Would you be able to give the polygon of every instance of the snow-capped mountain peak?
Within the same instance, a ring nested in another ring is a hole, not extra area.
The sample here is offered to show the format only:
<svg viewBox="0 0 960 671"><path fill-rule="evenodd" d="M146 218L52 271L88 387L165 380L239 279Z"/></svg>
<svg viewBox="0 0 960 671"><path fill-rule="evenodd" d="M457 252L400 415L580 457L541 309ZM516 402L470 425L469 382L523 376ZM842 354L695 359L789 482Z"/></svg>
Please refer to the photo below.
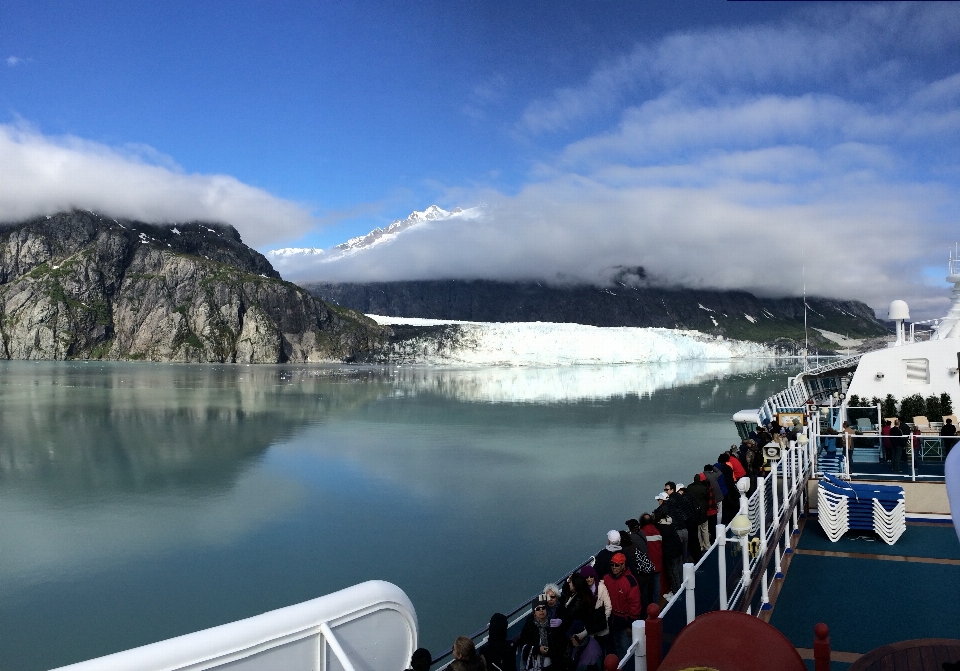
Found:
<svg viewBox="0 0 960 671"><path fill-rule="evenodd" d="M277 261L300 257L317 257L324 262L336 260L393 240L398 235L409 229L426 224L456 218L472 219L479 215L479 207L464 209L456 208L451 211L445 210L436 205L431 205L423 211L413 211L406 219L396 220L385 228L377 227L365 235L355 237L326 251L318 248L287 248L268 251L267 256Z"/></svg>

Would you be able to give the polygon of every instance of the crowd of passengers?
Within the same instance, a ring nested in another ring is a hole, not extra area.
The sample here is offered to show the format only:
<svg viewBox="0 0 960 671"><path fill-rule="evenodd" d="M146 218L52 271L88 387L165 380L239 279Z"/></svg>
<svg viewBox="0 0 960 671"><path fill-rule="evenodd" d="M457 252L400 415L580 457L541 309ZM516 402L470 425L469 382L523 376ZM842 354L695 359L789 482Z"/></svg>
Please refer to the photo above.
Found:
<svg viewBox="0 0 960 671"><path fill-rule="evenodd" d="M608 531L604 548L598 552L593 561L566 577L562 585L548 583L532 603L532 610L518 635L508 638L508 619L503 613L494 613L489 622L488 640L477 651L471 638L460 636L454 643L451 671L598 671L623 659L631 642L633 621L645 616L648 604L665 605L682 583L682 563L698 561L714 542L717 523L727 525L739 511L740 492L736 483L742 478L749 478L748 497L756 488L757 478L764 475L765 464L760 447L774 440L795 440L800 422L784 429L774 422L752 432L742 443L719 455L717 463L705 465L689 485L666 482L662 491L655 496L656 508L624 523L627 529ZM414 671L429 671L430 653L421 648L416 651L410 665Z"/></svg>

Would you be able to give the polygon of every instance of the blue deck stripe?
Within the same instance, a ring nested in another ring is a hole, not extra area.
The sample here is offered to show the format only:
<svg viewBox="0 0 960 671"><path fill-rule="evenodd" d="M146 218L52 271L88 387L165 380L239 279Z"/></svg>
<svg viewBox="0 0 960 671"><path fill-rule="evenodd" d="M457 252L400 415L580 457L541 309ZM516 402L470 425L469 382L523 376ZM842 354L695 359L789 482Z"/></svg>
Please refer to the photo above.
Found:
<svg viewBox="0 0 960 671"><path fill-rule="evenodd" d="M956 638L960 628L960 566L794 554L785 582L776 602L771 621L796 647L812 647L813 629L817 622L826 622L830 628L832 648L839 651L864 653L880 646L904 640L920 638Z"/></svg>
<svg viewBox="0 0 960 671"><path fill-rule="evenodd" d="M810 519L805 526L797 548L812 550L906 556L945 559L960 559L960 543L953 525L932 526L908 524L906 530L894 545L890 546L878 539L872 542L854 533L849 533L835 543L829 541L816 519Z"/></svg>

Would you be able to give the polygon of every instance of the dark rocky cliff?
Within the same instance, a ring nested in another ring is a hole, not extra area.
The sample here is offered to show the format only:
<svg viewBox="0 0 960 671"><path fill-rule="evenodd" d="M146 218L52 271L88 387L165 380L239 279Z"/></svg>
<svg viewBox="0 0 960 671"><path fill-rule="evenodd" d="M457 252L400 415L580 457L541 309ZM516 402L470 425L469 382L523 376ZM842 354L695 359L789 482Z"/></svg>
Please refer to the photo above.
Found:
<svg viewBox="0 0 960 671"><path fill-rule="evenodd" d="M238 362L253 363L351 361L380 346L388 333L363 315L319 301L296 285L284 281L263 256L243 244L237 231L229 226L195 223L159 226L102 217L85 211L75 211L0 226L0 357L11 359L117 359L194 362Z"/></svg>
<svg viewBox="0 0 960 671"><path fill-rule="evenodd" d="M633 286L624 283L609 287L583 286L553 286L531 282L515 282L438 280L377 283L318 283L305 285L310 292L324 300L370 314L394 316L497 322L524 321L564 322L608 327L619 326L696 329L703 332L732 338L774 343L784 340L802 341L804 336L803 298L760 298L748 292ZM808 297L807 319L813 344L829 349L835 346L818 334L817 328L857 337L879 336L889 332L866 304L855 300L843 301Z"/></svg>

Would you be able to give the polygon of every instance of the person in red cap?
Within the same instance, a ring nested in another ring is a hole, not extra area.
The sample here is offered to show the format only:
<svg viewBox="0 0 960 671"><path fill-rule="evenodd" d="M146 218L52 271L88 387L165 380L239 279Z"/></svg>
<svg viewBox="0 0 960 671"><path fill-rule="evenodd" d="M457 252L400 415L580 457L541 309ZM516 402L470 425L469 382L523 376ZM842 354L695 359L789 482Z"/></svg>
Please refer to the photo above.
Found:
<svg viewBox="0 0 960 671"><path fill-rule="evenodd" d="M608 652L615 654L622 659L630 645L632 633L631 629L633 621L639 618L641 605L639 583L626 566L626 558L624 554L618 552L611 557L610 564L610 573L603 577L603 582L609 594L612 606L609 623L611 648Z"/></svg>

